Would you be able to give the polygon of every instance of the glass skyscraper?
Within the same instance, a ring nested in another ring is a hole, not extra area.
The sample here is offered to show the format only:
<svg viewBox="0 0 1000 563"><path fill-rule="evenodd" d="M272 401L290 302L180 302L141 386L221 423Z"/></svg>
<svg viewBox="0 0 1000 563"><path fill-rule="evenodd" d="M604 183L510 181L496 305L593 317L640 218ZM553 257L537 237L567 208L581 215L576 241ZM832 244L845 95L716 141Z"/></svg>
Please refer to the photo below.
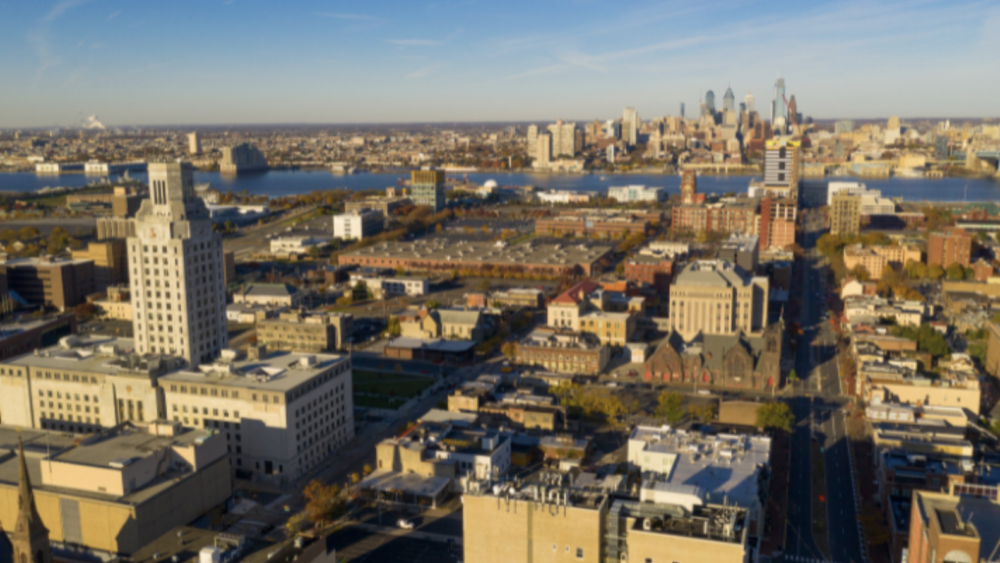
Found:
<svg viewBox="0 0 1000 563"><path fill-rule="evenodd" d="M787 124L788 118L787 108L784 101L785 89L785 82L783 78L777 78L774 90L774 98L772 104L772 123L778 117L783 117Z"/></svg>

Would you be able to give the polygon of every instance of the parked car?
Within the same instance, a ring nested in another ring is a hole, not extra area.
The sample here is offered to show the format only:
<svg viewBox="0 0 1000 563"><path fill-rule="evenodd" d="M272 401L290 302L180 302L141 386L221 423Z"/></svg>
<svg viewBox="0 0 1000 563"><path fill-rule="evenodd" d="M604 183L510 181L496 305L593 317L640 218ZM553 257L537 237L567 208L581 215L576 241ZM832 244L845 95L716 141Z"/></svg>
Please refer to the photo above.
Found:
<svg viewBox="0 0 1000 563"><path fill-rule="evenodd" d="M397 526L402 529L414 529L414 524L412 521L405 519L399 519L397 522Z"/></svg>

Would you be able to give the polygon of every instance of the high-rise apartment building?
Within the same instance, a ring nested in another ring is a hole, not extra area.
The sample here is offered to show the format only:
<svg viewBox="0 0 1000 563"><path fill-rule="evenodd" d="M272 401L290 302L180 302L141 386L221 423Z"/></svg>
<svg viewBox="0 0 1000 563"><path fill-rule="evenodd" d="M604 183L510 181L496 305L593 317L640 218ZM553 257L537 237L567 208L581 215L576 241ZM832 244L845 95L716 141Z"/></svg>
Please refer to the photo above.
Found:
<svg viewBox="0 0 1000 563"><path fill-rule="evenodd" d="M576 127L575 123L565 123L560 119L555 124L551 125L547 128L551 135L551 157L558 157L566 156L570 157L574 156L576 149Z"/></svg>
<svg viewBox="0 0 1000 563"><path fill-rule="evenodd" d="M769 281L767 277L753 277L730 262L719 260L700 260L691 263L678 275L670 289L670 327L687 341L701 334L736 334L740 332L748 334L761 332L766 325L768 316Z"/></svg>
<svg viewBox="0 0 1000 563"><path fill-rule="evenodd" d="M795 200L765 197L761 199L760 212L759 235L760 248L764 250L773 248L783 249L790 245L795 243L795 231L797 212L797 206Z"/></svg>
<svg viewBox="0 0 1000 563"><path fill-rule="evenodd" d="M193 366L213 360L228 343L225 307L224 263L221 237L213 231L211 219L203 201L195 196L192 169L188 163L149 163L148 170L151 197L144 202L135 220L135 236L128 238L129 277L131 281L136 347L141 354L152 353L176 355L184 358Z"/></svg>
<svg viewBox="0 0 1000 563"><path fill-rule="evenodd" d="M626 107L623 113L622 128L622 137L628 145L633 146L637 144L640 121L639 115L634 107Z"/></svg>
<svg viewBox="0 0 1000 563"><path fill-rule="evenodd" d="M537 152L538 126L533 124L527 128L527 146L526 150L528 158L537 159Z"/></svg>
<svg viewBox="0 0 1000 563"><path fill-rule="evenodd" d="M188 148L189 154L194 155L199 155L202 151L201 144L199 136L197 132L192 132L187 135L188 143Z"/></svg>
<svg viewBox="0 0 1000 563"><path fill-rule="evenodd" d="M857 234L860 230L860 206L861 196L847 193L839 193L833 196L830 206L830 233L836 235L852 235Z"/></svg>
<svg viewBox="0 0 1000 563"><path fill-rule="evenodd" d="M726 111L735 112L735 96L731 88L728 86L723 98L723 110Z"/></svg>
<svg viewBox="0 0 1000 563"><path fill-rule="evenodd" d="M766 191L782 197L797 199L800 176L801 158L801 147L799 142L785 138L778 138L765 142L763 184Z"/></svg>
<svg viewBox="0 0 1000 563"><path fill-rule="evenodd" d="M954 227L947 227L941 232L930 233L928 240L928 265L938 265L945 269L952 264L957 263L965 267L970 267L971 237L968 232L963 229Z"/></svg>
<svg viewBox="0 0 1000 563"><path fill-rule="evenodd" d="M542 167L546 167L550 164L552 155L552 136L548 133L541 133L537 136L535 152L535 163Z"/></svg>
<svg viewBox="0 0 1000 563"><path fill-rule="evenodd" d="M259 149L247 143L242 143L231 147L224 147L222 150L222 158L219 163L220 167L220 172L235 174L245 172L253 172L267 170L268 164L265 158Z"/></svg>
<svg viewBox="0 0 1000 563"><path fill-rule="evenodd" d="M431 208L434 212L438 212L444 209L445 203L445 174L444 170L415 170L411 172L411 198L415 205L425 205Z"/></svg>
<svg viewBox="0 0 1000 563"><path fill-rule="evenodd" d="M746 113L751 113L755 111L755 98L752 93L748 93L745 97L744 101L746 108Z"/></svg>

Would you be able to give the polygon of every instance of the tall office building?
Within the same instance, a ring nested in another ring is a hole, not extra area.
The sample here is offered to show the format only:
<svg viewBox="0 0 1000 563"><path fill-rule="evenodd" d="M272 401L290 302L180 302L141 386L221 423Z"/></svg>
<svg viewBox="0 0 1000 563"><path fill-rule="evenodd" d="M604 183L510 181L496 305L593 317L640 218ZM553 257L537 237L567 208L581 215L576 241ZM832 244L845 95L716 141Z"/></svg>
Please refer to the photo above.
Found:
<svg viewBox="0 0 1000 563"><path fill-rule="evenodd" d="M745 97L744 102L746 106L746 110L749 114L755 111L755 98L752 93L748 93Z"/></svg>
<svg viewBox="0 0 1000 563"><path fill-rule="evenodd" d="M797 109L797 104L796 99L794 94L790 97L787 108L788 116L788 124L800 125L799 115Z"/></svg>
<svg viewBox="0 0 1000 563"><path fill-rule="evenodd" d="M537 148L538 126L533 124L528 127L527 134L527 156L534 159L537 158L536 148Z"/></svg>
<svg viewBox="0 0 1000 563"><path fill-rule="evenodd" d="M411 172L411 198L416 205L425 205L431 208L435 213L443 210L445 203L445 172L442 170L415 170Z"/></svg>
<svg viewBox="0 0 1000 563"><path fill-rule="evenodd" d="M779 77L776 81L774 88L774 95L771 108L771 122L774 123L776 118L781 117L783 118L787 124L788 116L787 109L784 102L785 87L785 83L784 79Z"/></svg>
<svg viewBox="0 0 1000 563"><path fill-rule="evenodd" d="M247 143L243 143L230 147L224 147L222 150L222 158L220 161L220 172L236 174L236 173L262 171L268 169L268 164L265 158L259 149Z"/></svg>
<svg viewBox="0 0 1000 563"><path fill-rule="evenodd" d="M685 103L681 102L680 105L680 116L682 119L685 118Z"/></svg>
<svg viewBox="0 0 1000 563"><path fill-rule="evenodd" d="M830 213L830 234L837 235L852 235L857 234L860 230L860 206L861 196L848 193L837 193L832 199Z"/></svg>
<svg viewBox="0 0 1000 563"><path fill-rule="evenodd" d="M200 140L197 132L192 132L187 135L188 142L188 146L189 154L194 155L200 154L202 151Z"/></svg>
<svg viewBox="0 0 1000 563"><path fill-rule="evenodd" d="M779 138L765 142L764 183L765 190L772 192L779 197L790 197L797 200L800 175L800 143L786 138Z"/></svg>
<svg viewBox="0 0 1000 563"><path fill-rule="evenodd" d="M735 112L735 97L731 87L728 86L723 98L723 110L726 110Z"/></svg>
<svg viewBox="0 0 1000 563"><path fill-rule="evenodd" d="M900 129L901 127L900 120L898 116L890 116L887 121L887 126L886 128L891 130L894 129Z"/></svg>
<svg viewBox="0 0 1000 563"><path fill-rule="evenodd" d="M706 113L713 116L716 112L715 101L715 96L713 91L709 90L705 95L704 106Z"/></svg>
<svg viewBox="0 0 1000 563"><path fill-rule="evenodd" d="M626 107L623 113L622 128L622 136L630 146L637 144L638 134L640 123L640 119L638 114L634 107Z"/></svg>
<svg viewBox="0 0 1000 563"><path fill-rule="evenodd" d="M213 231L211 220L203 201L195 195L191 164L176 162L148 164L150 198L144 201L135 219L135 236L127 238L129 275L132 291L135 344L139 353L169 354L184 357L192 366L213 360L228 343L225 307L224 263L221 237Z"/></svg>

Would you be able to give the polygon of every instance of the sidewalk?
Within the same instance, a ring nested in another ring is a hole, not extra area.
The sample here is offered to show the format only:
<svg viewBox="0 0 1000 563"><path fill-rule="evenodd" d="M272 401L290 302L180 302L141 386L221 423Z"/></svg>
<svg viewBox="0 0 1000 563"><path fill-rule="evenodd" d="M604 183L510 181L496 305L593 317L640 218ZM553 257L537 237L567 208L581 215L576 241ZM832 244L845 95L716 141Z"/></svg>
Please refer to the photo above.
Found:
<svg viewBox="0 0 1000 563"><path fill-rule="evenodd" d="M382 526L371 524L362 523L354 521L348 521L346 525L356 527L384 535L396 537L406 537L410 539L420 539L462 545L464 539L460 536L455 536L410 530L393 527Z"/></svg>

